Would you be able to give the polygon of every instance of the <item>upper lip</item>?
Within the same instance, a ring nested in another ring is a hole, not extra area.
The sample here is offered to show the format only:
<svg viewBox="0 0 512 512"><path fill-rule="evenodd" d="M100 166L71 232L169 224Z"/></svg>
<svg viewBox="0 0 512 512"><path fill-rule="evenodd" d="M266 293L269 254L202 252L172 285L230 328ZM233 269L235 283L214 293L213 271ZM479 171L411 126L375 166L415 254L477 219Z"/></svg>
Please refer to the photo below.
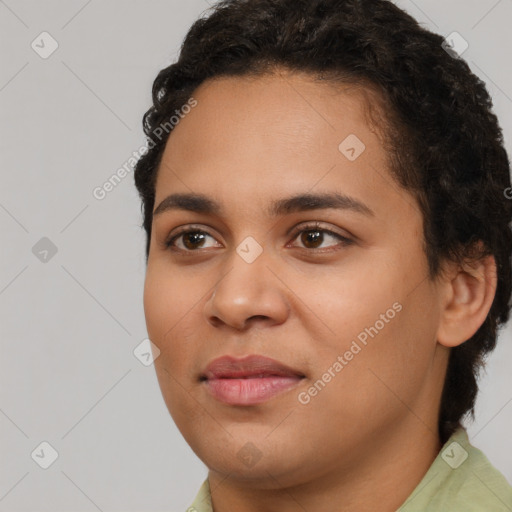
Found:
<svg viewBox="0 0 512 512"><path fill-rule="evenodd" d="M227 378L245 378L263 376L300 377L306 377L303 373L288 366L276 360L264 356L256 355L251 355L241 358L225 355L210 362L201 375L201 380Z"/></svg>

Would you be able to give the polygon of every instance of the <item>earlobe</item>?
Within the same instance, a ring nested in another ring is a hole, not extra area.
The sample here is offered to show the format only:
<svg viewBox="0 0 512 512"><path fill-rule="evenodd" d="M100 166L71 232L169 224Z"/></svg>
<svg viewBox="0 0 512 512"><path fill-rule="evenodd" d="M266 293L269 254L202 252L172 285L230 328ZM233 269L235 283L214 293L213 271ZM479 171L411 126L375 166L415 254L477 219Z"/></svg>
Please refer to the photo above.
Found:
<svg viewBox="0 0 512 512"><path fill-rule="evenodd" d="M445 291L437 337L438 342L442 345L450 348L462 344L474 335L486 319L493 302L497 285L497 269L494 257L491 255L466 263L462 269L459 265L451 274L447 273L442 286Z"/></svg>

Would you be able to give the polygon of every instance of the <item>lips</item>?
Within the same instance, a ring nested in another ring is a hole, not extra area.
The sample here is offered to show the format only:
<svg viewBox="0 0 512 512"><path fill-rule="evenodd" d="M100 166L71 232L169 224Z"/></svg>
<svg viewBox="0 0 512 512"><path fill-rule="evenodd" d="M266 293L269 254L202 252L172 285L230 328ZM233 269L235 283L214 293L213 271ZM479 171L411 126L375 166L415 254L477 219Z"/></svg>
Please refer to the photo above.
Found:
<svg viewBox="0 0 512 512"><path fill-rule="evenodd" d="M305 377L303 373L275 360L263 356L251 355L240 359L230 356L224 356L214 360L206 368L200 377L209 393L217 400L232 405L254 405L265 402L277 395L289 390L294 387Z"/></svg>
<svg viewBox="0 0 512 512"><path fill-rule="evenodd" d="M202 377L208 379L231 378L254 378L264 376L292 377L295 376L305 377L302 373L287 366L275 360L262 356L254 355L250 355L240 359L230 356L224 356L214 360L207 366Z"/></svg>

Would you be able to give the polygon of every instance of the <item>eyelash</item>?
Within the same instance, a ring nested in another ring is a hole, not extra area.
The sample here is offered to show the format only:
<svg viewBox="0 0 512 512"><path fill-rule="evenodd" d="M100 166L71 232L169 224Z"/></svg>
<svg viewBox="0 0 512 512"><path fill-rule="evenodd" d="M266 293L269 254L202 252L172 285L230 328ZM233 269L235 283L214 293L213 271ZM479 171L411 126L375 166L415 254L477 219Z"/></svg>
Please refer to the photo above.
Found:
<svg viewBox="0 0 512 512"><path fill-rule="evenodd" d="M290 235L294 241L301 233L305 232L316 231L330 235L340 240L340 246L344 247L352 244L354 241L331 230L323 228L318 222L306 225L301 225L293 229ZM199 251L200 249L191 250L178 248L174 245L174 241L184 235L192 233L199 233L214 237L207 232L201 229L192 227L188 227L178 232L165 242L165 246L170 250L179 251L183 253L194 253ZM299 249L310 252L331 252L339 249L311 249L304 247L299 247Z"/></svg>

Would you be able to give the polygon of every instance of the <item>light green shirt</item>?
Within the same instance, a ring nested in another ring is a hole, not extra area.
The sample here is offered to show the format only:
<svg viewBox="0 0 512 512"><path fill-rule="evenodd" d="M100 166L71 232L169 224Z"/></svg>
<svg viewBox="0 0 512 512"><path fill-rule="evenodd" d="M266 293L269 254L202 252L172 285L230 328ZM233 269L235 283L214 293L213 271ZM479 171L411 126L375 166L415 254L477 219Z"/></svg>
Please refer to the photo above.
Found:
<svg viewBox="0 0 512 512"><path fill-rule="evenodd" d="M455 432L445 444L423 478L406 501L402 505L396 512L512 512L512 488L501 473L493 466L482 452L469 443L467 432L461 428ZM186 512L213 512L209 483L207 478L203 483L192 504Z"/></svg>

